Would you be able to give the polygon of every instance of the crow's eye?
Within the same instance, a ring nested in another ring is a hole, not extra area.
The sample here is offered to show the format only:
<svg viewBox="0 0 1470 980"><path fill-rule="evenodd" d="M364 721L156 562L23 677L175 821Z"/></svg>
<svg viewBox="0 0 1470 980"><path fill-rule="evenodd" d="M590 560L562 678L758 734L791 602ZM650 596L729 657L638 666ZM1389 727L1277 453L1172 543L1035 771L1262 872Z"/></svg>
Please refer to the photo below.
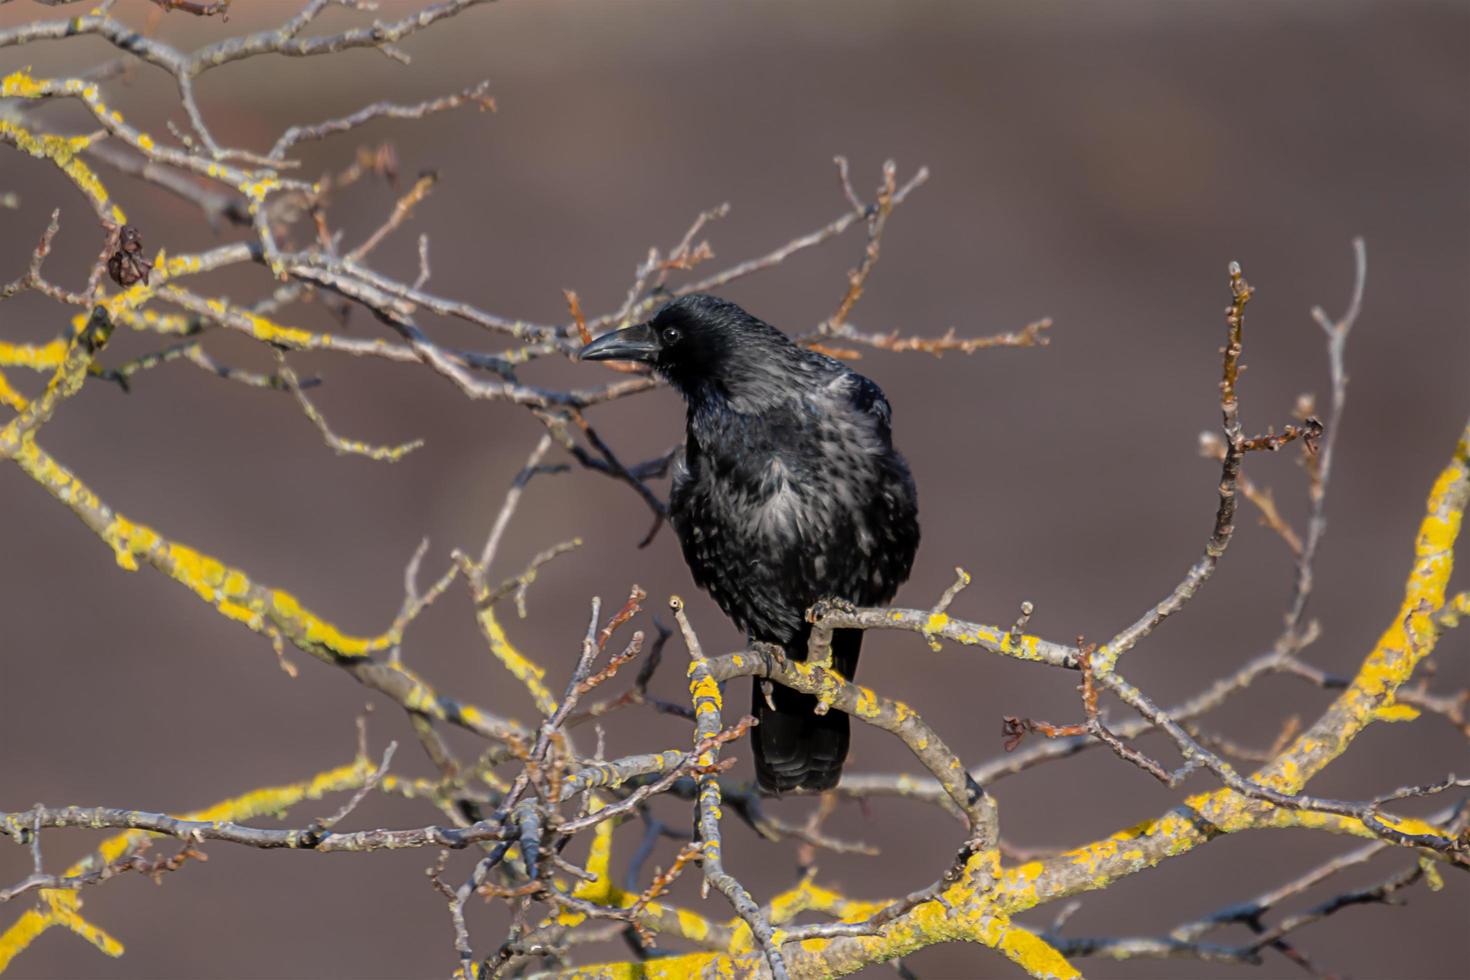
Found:
<svg viewBox="0 0 1470 980"><path fill-rule="evenodd" d="M681 337L680 331L676 328L669 327L665 329L662 334L663 341L667 345L672 345L678 342Z"/></svg>

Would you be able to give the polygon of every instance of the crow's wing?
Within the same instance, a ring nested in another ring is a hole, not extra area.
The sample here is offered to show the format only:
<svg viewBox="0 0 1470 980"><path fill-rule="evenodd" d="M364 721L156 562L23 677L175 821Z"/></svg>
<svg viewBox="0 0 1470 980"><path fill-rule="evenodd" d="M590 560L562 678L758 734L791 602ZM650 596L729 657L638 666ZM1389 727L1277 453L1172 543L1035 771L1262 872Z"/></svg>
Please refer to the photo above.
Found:
<svg viewBox="0 0 1470 980"><path fill-rule="evenodd" d="M878 431L886 443L891 440L891 427L892 411L891 406L881 388L874 382L861 374L846 369L838 382L846 391L850 405L859 415L868 416L877 422Z"/></svg>

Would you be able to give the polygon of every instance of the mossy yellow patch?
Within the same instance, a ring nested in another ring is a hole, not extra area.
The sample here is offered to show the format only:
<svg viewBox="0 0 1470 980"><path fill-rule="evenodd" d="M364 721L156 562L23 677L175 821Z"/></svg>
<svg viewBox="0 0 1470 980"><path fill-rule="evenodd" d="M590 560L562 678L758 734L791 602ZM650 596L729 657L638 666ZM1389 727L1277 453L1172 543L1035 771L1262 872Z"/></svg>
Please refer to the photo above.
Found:
<svg viewBox="0 0 1470 980"><path fill-rule="evenodd" d="M531 695L539 711L548 716L556 710L557 702L551 691L541 682L545 675L544 668L520 652L510 640L495 614L493 606L486 606L478 614L478 620L491 652L510 674L523 684Z"/></svg>
<svg viewBox="0 0 1470 980"><path fill-rule="evenodd" d="M33 370L53 370L62 364L70 347L70 341L58 338L45 344L36 345L4 342L0 342L0 367L21 367ZM87 317L83 315L78 318L81 325L85 325Z"/></svg>
<svg viewBox="0 0 1470 980"><path fill-rule="evenodd" d="M18 412L24 411L29 404L29 400L12 386L4 373L0 371L0 403Z"/></svg>
<svg viewBox="0 0 1470 980"><path fill-rule="evenodd" d="M0 119L0 139L35 157L50 159L92 203L95 210L119 225L127 221L121 208L111 203L109 193L93 170L78 158L78 154L91 142L87 136L67 137L44 133L37 135L11 120Z"/></svg>
<svg viewBox="0 0 1470 980"><path fill-rule="evenodd" d="M1412 721L1420 717L1420 710L1408 704L1393 702L1379 706L1373 711L1374 720L1393 723Z"/></svg>
<svg viewBox="0 0 1470 980"><path fill-rule="evenodd" d="M303 782L253 790L204 809L178 815L182 819L196 821L243 821L257 816L282 814L297 803L360 787L375 769L370 760L360 758L348 765L320 773ZM0 972L39 935L52 926L60 925L79 935L108 955L116 957L124 952L123 944L79 915L81 899L76 890L42 889L39 895L46 908L27 910L11 927L0 934ZM105 840L95 853L75 863L64 872L68 877L84 874L116 860L153 835L141 830L129 830L112 836Z"/></svg>

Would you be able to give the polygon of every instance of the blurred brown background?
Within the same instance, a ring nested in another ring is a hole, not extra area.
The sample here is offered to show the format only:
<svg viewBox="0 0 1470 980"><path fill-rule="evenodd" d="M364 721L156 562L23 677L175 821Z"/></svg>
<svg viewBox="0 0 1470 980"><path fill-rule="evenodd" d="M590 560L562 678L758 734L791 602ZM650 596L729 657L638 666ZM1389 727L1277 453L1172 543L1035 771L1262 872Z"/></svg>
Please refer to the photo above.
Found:
<svg viewBox="0 0 1470 980"><path fill-rule="evenodd" d="M219 137L264 151L284 126L340 114L383 96L408 102L490 77L498 114L463 111L303 147L307 175L346 164L359 143L393 138L406 176L433 167L442 184L373 264L412 279L416 231L432 233L433 290L505 314L561 322L567 286L594 312L617 307L648 245L672 246L697 211L728 200L734 211L708 232L722 268L823 224L843 209L830 158L846 153L866 193L886 156L934 176L891 220L880 264L852 320L865 329L984 334L1054 317L1050 348L945 357L870 353L858 366L885 387L920 488L926 541L901 603L927 607L963 564L976 578L952 613L1007 624L1024 598L1037 604L1033 627L1053 639L1109 636L1169 590L1201 549L1213 520L1217 467L1196 457L1196 434L1214 426L1227 260L1239 259L1258 292L1247 317L1243 413L1248 429L1284 423L1299 391L1326 392L1324 344L1308 308L1344 309L1351 282L1351 236L1366 235L1370 260L1365 310L1348 352L1352 383L1313 610L1325 631L1307 659L1349 673L1396 610L1422 502L1470 407L1466 269L1470 254L1470 8L1462 4L504 3L465 14L409 41L411 70L369 51L309 60L263 59L207 76L199 97ZM524 412L467 401L427 369L298 355L297 370L326 378L315 399L341 433L385 444L423 435L428 445L395 467L332 454L288 397L221 382L180 363L143 375L130 395L96 382L62 410L41 441L121 511L294 592L350 631L378 631L398 609L403 564L424 535L437 571L453 546L477 547L539 428ZM0 563L0 810L44 802L183 810L348 761L364 690L301 654L298 680L282 674L266 640L237 627L155 572L125 573L74 517L13 467L0 469L5 558ZM452 936L443 901L423 879L427 853L316 856L220 846L160 887L130 876L86 892L86 913L129 945L119 962L54 929L11 967L19 977L428 977L450 970ZM614 603L640 582L656 611L671 592L686 595L707 647L729 649L739 637L690 582L671 533L638 551L648 513L628 489L581 471L534 482L501 556L506 574L549 543L580 534L586 547L545 569L512 636L564 680L594 593ZM1249 514L1214 583L1127 661L1130 678L1167 704L1263 650L1277 634L1293 576L1285 548ZM861 679L915 705L971 763L998 754L1003 713L1068 720L1078 710L1072 677L893 635L870 636ZM1225 839L1085 900L1072 934L1155 934L1284 880L1353 842L1286 830ZM1452 874L1438 895L1416 886L1405 908L1352 908L1298 936L1324 966L1359 977L1466 976L1468 882ZM996 785L1005 836L1021 846L1075 845L1156 815L1179 797L1110 755L1094 752ZM961 839L958 827L936 810L886 799L841 807L833 829L884 845L882 858L823 856L821 878L863 896L903 893L933 880ZM0 212L0 280L19 274L52 206L65 209L52 275L75 288L97 247L84 204L46 165L0 150L0 190L19 193L20 209ZM1373 727L1311 787L1324 795L1365 796L1465 767L1465 740L1440 718ZM526 718L528 700L485 654L463 593L453 592L409 635L406 658L445 690ZM755 313L795 331L832 313L863 245L856 234L727 290ZM1271 679L1230 705L1218 727L1264 746L1293 712L1310 721L1329 699L1294 679ZM679 436L682 409L662 390L594 415L628 460L662 450ZM112 182L152 250L206 247L216 241L188 206L117 177ZM791 882L796 852L731 827L728 862L762 898ZM237 3L229 24L168 15L158 35L191 46L285 19L294 2ZM1185 962L1079 963L1095 977L1291 977L1298 968L1272 956L1257 970ZM0 70L78 71L113 53L96 39L0 51ZM169 78L141 68L112 97L142 126L181 118ZM1020 975L981 948L945 946L908 961L922 978ZM612 754L682 745L684 724L630 713L609 729ZM30 296L0 307L6 339L48 339L63 326L55 308ZM1301 521L1305 479L1285 453L1246 466ZM371 183L341 201L333 220L359 236L388 212L394 192ZM861 731L850 771L914 769L899 743ZM399 738L401 771L429 771L398 712L379 708L373 742ZM434 819L426 808L372 799L350 822L406 826ZM1437 688L1465 686L1467 635L1444 638ZM250 302L270 286L259 269L218 278L218 289ZM59 870L92 836L47 834L48 865ZM471 925L483 953L503 934L498 910L474 909ZM681 698L683 650L672 644L660 690ZM0 9L0 27L60 13L19 3ZM0 882L25 876L27 855L0 849ZM264 351L220 342L219 355L264 369ZM1407 859L1398 854L1340 882L1374 881ZM119 337L115 358L156 346L137 335ZM614 869L621 874L638 832L621 833ZM603 380L592 365L540 375ZM125 1L119 13L141 25L151 7ZM293 824L331 811L333 802L297 810ZM440 336L484 345L474 332L450 326ZM1022 918L1049 924L1052 906Z"/></svg>

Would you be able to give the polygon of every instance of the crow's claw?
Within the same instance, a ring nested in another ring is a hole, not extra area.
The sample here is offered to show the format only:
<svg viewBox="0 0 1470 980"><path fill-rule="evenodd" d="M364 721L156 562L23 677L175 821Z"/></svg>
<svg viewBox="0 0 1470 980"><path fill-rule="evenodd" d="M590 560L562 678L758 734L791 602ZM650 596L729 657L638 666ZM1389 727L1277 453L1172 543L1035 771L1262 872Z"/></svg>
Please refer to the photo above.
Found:
<svg viewBox="0 0 1470 980"><path fill-rule="evenodd" d="M845 599L833 597L828 597L817 601L808 611L807 620L813 623L819 622L828 615L835 612L851 614L856 612L858 608L854 603Z"/></svg>

